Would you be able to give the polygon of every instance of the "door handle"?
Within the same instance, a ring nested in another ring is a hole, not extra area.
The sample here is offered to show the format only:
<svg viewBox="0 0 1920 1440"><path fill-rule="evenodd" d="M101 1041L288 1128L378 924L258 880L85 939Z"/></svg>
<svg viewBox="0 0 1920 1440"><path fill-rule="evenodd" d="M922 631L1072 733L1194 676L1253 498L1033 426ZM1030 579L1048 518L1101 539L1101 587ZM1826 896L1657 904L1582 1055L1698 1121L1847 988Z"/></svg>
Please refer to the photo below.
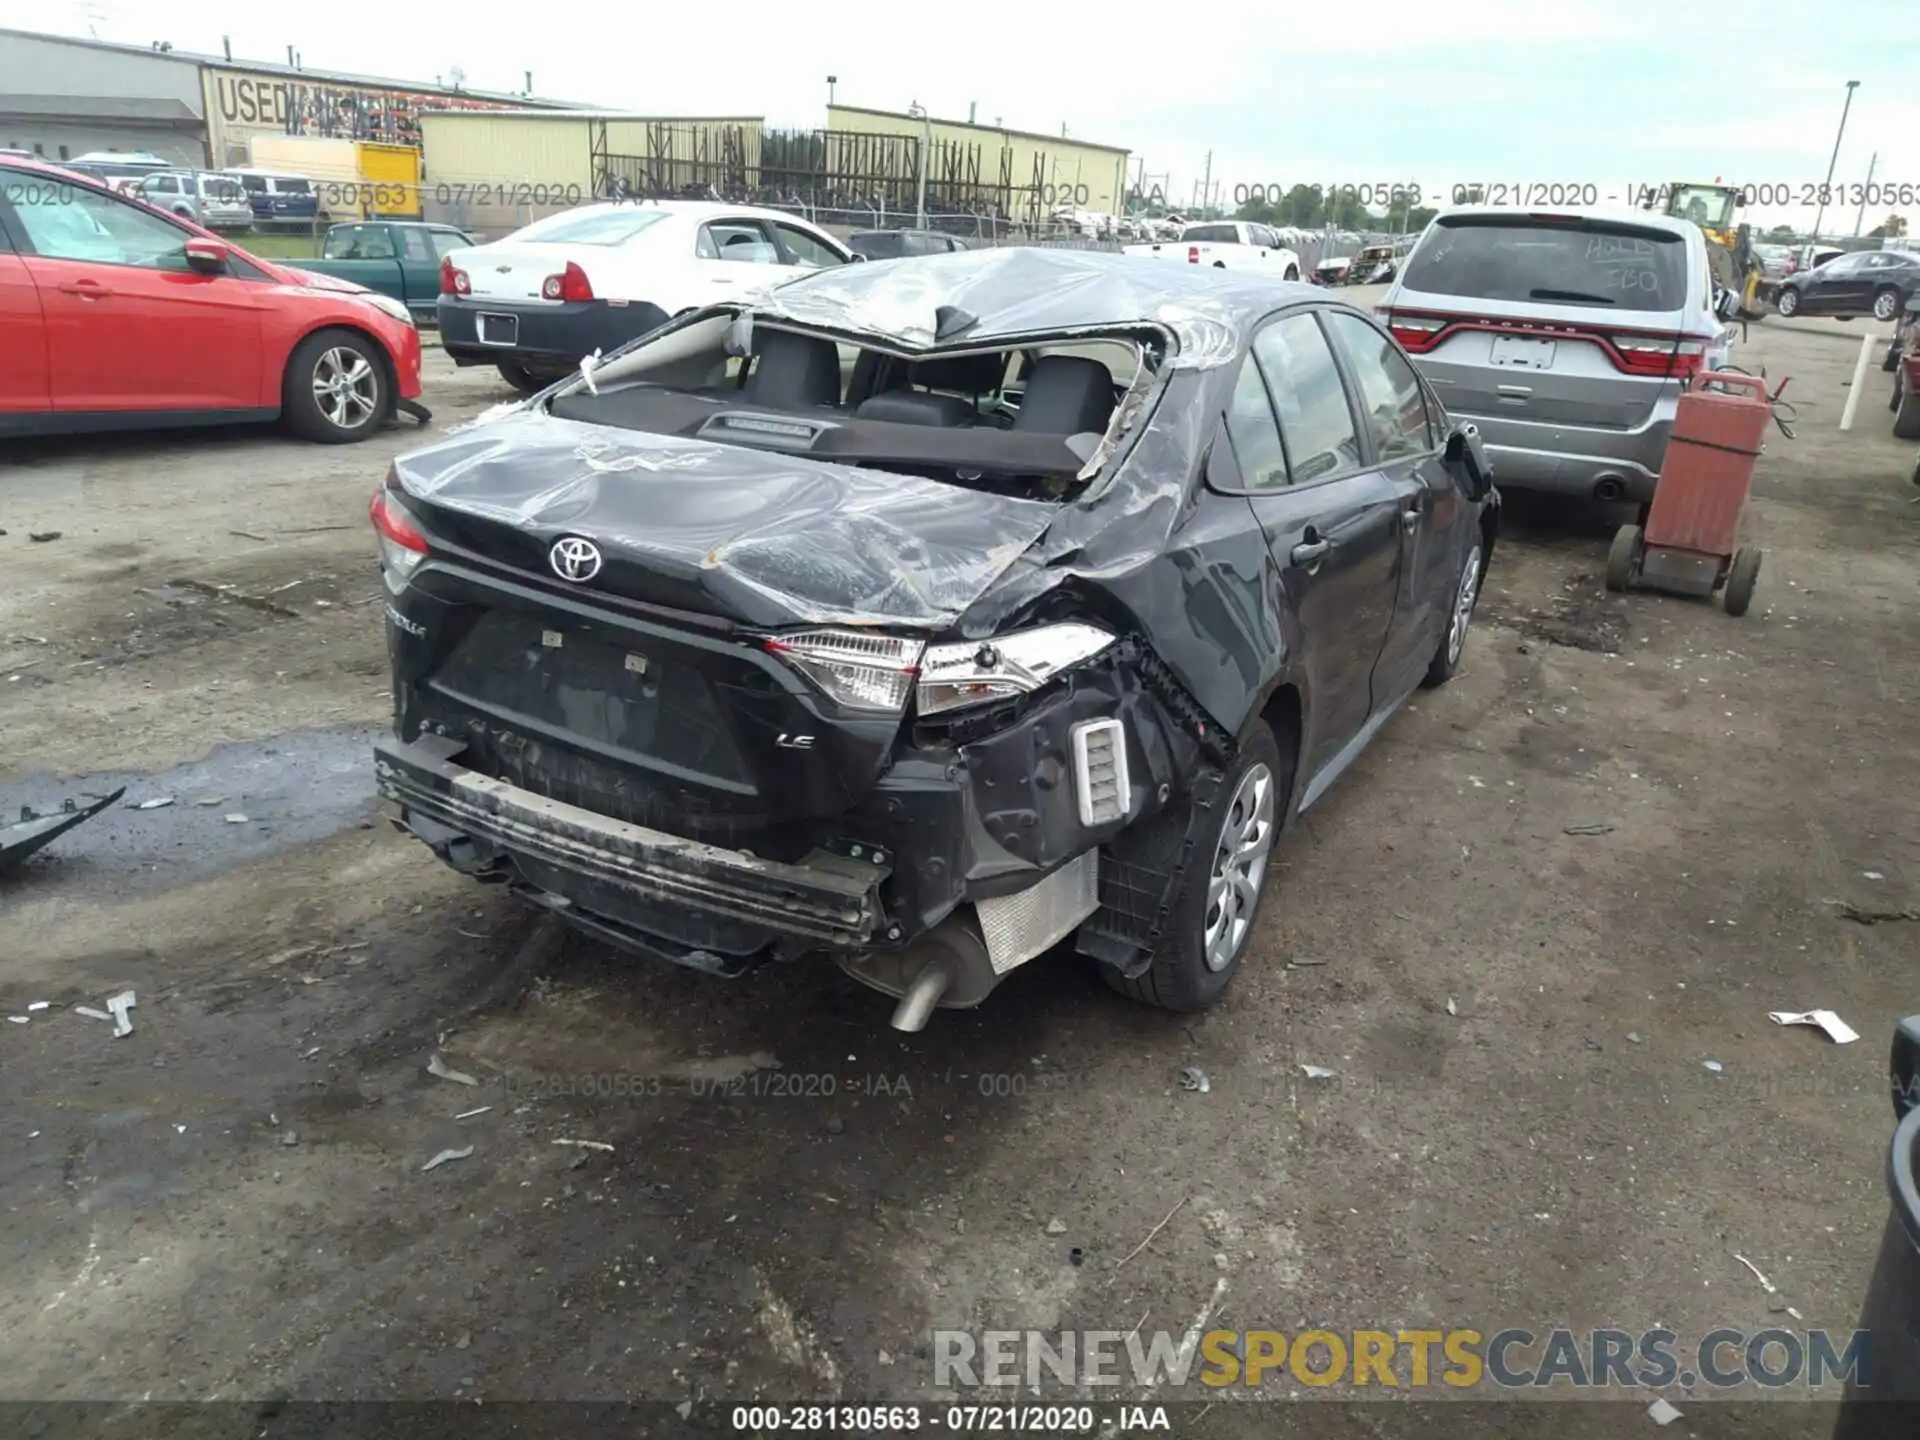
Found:
<svg viewBox="0 0 1920 1440"><path fill-rule="evenodd" d="M1296 566L1311 567L1317 564L1332 548L1332 543L1323 538L1294 545L1290 553L1291 562Z"/></svg>
<svg viewBox="0 0 1920 1440"><path fill-rule="evenodd" d="M56 288L62 293L89 298L106 298L113 294L112 290L96 281L83 279L77 281L59 284Z"/></svg>

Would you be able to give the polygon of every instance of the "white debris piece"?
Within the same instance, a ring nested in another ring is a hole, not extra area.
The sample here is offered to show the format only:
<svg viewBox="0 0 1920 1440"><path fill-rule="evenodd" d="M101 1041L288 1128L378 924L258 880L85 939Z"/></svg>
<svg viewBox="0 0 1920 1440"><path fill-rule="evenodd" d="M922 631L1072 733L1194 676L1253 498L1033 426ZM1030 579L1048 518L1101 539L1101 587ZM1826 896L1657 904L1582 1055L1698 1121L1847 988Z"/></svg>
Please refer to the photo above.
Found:
<svg viewBox="0 0 1920 1440"><path fill-rule="evenodd" d="M39 1002L31 1002L27 1007L28 1012L36 1012L48 1009L51 1002L41 1001Z"/></svg>
<svg viewBox="0 0 1920 1440"><path fill-rule="evenodd" d="M1804 1025L1820 1028L1835 1044L1849 1044L1860 1039L1860 1035L1831 1009L1819 1009L1807 1012L1769 1012L1769 1019L1777 1025L1785 1026Z"/></svg>
<svg viewBox="0 0 1920 1440"><path fill-rule="evenodd" d="M1300 1067L1303 1073L1307 1078L1315 1080L1322 1080L1334 1078L1337 1074L1336 1070L1316 1065L1303 1063Z"/></svg>
<svg viewBox="0 0 1920 1440"><path fill-rule="evenodd" d="M111 1014L97 1008L88 1006L75 1006L75 1013L97 1020L111 1022L115 1017Z"/></svg>
<svg viewBox="0 0 1920 1440"><path fill-rule="evenodd" d="M1446 1011L1451 1016L1458 1016L1458 1011L1455 1000L1450 996L1446 1003Z"/></svg>
<svg viewBox="0 0 1920 1440"><path fill-rule="evenodd" d="M152 798L139 802L132 807L138 810L152 810L173 805L175 801L173 796L166 796Z"/></svg>
<svg viewBox="0 0 1920 1440"><path fill-rule="evenodd" d="M7 1017L10 1023L24 1025L30 1023L30 1017L23 1015L13 1015Z"/></svg>
<svg viewBox="0 0 1920 1440"><path fill-rule="evenodd" d="M1665 1399L1661 1398L1655 1400L1649 1408L1648 1415L1658 1425L1663 1427L1682 1417L1682 1413Z"/></svg>
<svg viewBox="0 0 1920 1440"><path fill-rule="evenodd" d="M480 1082L473 1076L450 1068L443 1062L436 1051L431 1057L426 1068L431 1075L470 1087L478 1086Z"/></svg>
<svg viewBox="0 0 1920 1440"><path fill-rule="evenodd" d="M108 999L105 1003L115 1025L113 1033L114 1038L122 1038L134 1032L128 1013L137 1003L135 992L131 990L126 990Z"/></svg>
<svg viewBox="0 0 1920 1440"><path fill-rule="evenodd" d="M1771 1295L1777 1293L1777 1288L1753 1262L1746 1257L1736 1253L1733 1257L1748 1269L1760 1282L1766 1292Z"/></svg>
<svg viewBox="0 0 1920 1440"><path fill-rule="evenodd" d="M471 1157L475 1152L473 1145L460 1149L450 1149L439 1152L421 1167L423 1172L431 1170L443 1164Z"/></svg>
<svg viewBox="0 0 1920 1440"><path fill-rule="evenodd" d="M1708 1060L1703 1062L1704 1068L1714 1073L1722 1073L1724 1069L1722 1063L1715 1060Z"/></svg>
<svg viewBox="0 0 1920 1440"><path fill-rule="evenodd" d="M246 814L238 812L224 814L224 822L230 824L244 824L249 822L249 818Z"/></svg>
<svg viewBox="0 0 1920 1440"><path fill-rule="evenodd" d="M581 1139L559 1138L551 1142L556 1145L582 1148L602 1152L611 1152L616 1148L609 1143Z"/></svg>

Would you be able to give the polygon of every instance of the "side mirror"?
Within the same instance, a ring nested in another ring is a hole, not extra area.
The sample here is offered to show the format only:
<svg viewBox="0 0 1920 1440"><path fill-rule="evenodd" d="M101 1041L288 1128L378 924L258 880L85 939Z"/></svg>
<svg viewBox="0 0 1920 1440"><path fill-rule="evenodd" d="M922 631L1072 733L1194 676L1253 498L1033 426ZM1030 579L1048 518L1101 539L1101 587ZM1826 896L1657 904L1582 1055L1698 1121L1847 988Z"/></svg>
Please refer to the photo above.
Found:
<svg viewBox="0 0 1920 1440"><path fill-rule="evenodd" d="M1469 421L1455 424L1448 436L1444 452L1445 462L1455 475L1470 499L1477 502L1486 498L1493 490L1493 467L1487 455L1477 427Z"/></svg>
<svg viewBox="0 0 1920 1440"><path fill-rule="evenodd" d="M857 252L853 252L850 257L850 263L864 263L869 259L865 254Z"/></svg>
<svg viewBox="0 0 1920 1440"><path fill-rule="evenodd" d="M193 236L186 243L184 248L187 266L196 273L207 275L231 274L232 248L223 241Z"/></svg>

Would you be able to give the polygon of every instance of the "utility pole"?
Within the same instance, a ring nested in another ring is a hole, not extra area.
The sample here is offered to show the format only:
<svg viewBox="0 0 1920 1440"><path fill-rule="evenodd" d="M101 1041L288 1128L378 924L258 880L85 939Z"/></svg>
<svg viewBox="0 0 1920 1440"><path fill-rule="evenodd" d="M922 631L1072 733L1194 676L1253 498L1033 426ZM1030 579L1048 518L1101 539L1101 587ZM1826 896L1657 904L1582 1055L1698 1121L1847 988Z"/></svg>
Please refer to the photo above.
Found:
<svg viewBox="0 0 1920 1440"><path fill-rule="evenodd" d="M1871 157L1865 186L1862 193L1862 199L1856 219L1855 238L1859 238L1862 232L1868 192L1870 191L1874 174L1877 167L1877 151Z"/></svg>
<svg viewBox="0 0 1920 1440"><path fill-rule="evenodd" d="M908 114L923 121L923 133L919 156L917 194L917 228L924 230L927 226L926 194L927 170L931 140L931 130L930 113L916 102L910 104Z"/></svg>
<svg viewBox="0 0 1920 1440"><path fill-rule="evenodd" d="M837 84L837 75L830 74L825 77L829 91L829 108L833 107L835 103L835 88Z"/></svg>
<svg viewBox="0 0 1920 1440"><path fill-rule="evenodd" d="M1846 98L1827 175L1826 183L1822 191L1822 197L1816 213L1816 218L1812 239L1817 243L1826 203L1826 197L1831 191L1832 179L1844 133L1853 93L1862 82L1851 80L1846 83Z"/></svg>
<svg viewBox="0 0 1920 1440"><path fill-rule="evenodd" d="M1210 149L1206 155L1204 173L1201 188L1202 204L1210 207L1212 191L1211 168L1212 153Z"/></svg>

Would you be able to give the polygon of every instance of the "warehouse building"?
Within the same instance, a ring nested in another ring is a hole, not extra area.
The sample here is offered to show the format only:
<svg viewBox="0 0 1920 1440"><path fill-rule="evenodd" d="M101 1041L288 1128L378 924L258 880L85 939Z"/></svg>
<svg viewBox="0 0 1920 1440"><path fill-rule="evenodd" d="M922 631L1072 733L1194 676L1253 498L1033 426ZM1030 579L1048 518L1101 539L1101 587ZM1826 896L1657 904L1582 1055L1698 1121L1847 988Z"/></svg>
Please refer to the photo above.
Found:
<svg viewBox="0 0 1920 1440"><path fill-rule="evenodd" d="M251 164L253 142L260 137L314 137L420 148L419 117L427 108L537 111L569 108L565 102L437 83L432 85L305 69L299 63L269 64L177 51L161 42L142 46L0 29L0 143L59 161L93 150L147 150L183 165L225 167Z"/></svg>
<svg viewBox="0 0 1920 1440"><path fill-rule="evenodd" d="M1118 215L1123 210L1129 172L1129 150L1060 136L925 116L837 104L828 106L829 134L897 136L916 147L928 144L930 211L939 212L948 193L947 208L966 209L962 196L968 191L1005 196L999 208L1026 224L1066 210Z"/></svg>
<svg viewBox="0 0 1920 1440"><path fill-rule="evenodd" d="M424 165L422 188L426 218L483 234L503 233L561 208L618 192L634 196L748 199L757 185L764 123L761 117L670 117L601 110L501 113L429 109L420 115Z"/></svg>
<svg viewBox="0 0 1920 1440"><path fill-rule="evenodd" d="M0 28L0 146L26 151L56 162L99 150L145 150L183 166L204 164L206 151L204 104L199 65L193 59L147 48L71 40Z"/></svg>

